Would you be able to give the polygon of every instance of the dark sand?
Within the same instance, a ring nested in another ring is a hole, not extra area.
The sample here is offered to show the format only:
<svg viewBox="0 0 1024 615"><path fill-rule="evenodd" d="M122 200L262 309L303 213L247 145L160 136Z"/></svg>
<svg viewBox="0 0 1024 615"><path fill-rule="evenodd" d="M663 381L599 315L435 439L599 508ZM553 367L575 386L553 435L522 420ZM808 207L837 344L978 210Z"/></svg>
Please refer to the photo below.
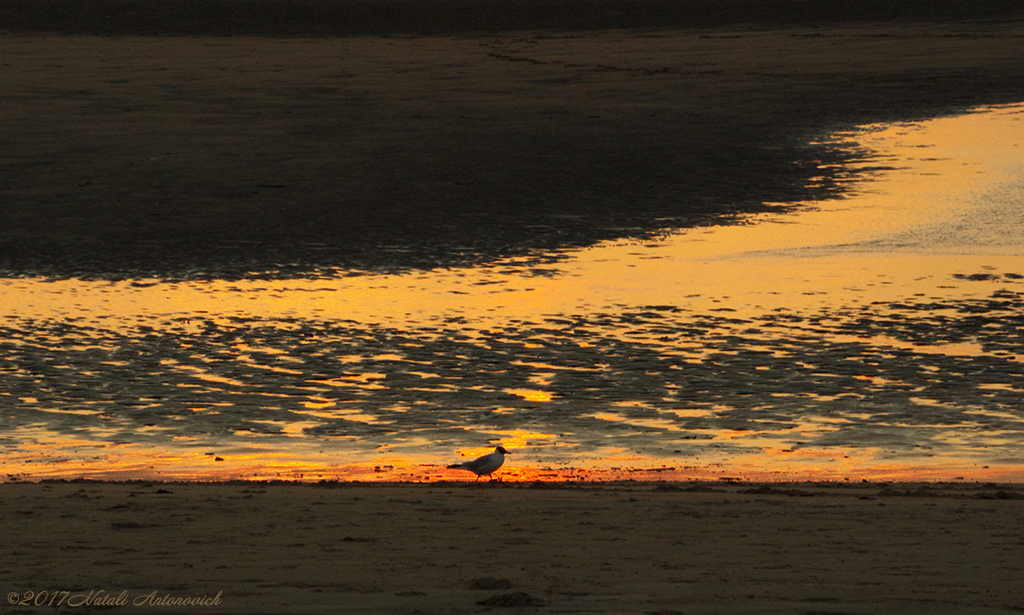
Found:
<svg viewBox="0 0 1024 615"><path fill-rule="evenodd" d="M808 145L808 141L859 122L925 118L975 105L1024 101L1020 72L1024 10L1016 2L824 2L766 1L678 2L388 1L104 2L0 3L3 103L0 112L4 146L0 152L0 273L89 277L295 275L355 268L403 269L482 261L720 220L724 216L835 193L847 177L835 163L861 154Z"/></svg>
<svg viewBox="0 0 1024 615"><path fill-rule="evenodd" d="M704 483L549 484L540 490L523 484L361 485L114 483L0 484L0 513L6 532L0 548L0 579L9 599L24 600L27 592L68 592L72 598L100 590L113 595L183 598L220 597L220 605L173 609L148 605L108 608L107 613L457 613L818 614L1011 614L1024 609L1024 493L1019 486L969 484L891 485L866 483L775 485ZM94 612L101 609L6 606L4 613Z"/></svg>

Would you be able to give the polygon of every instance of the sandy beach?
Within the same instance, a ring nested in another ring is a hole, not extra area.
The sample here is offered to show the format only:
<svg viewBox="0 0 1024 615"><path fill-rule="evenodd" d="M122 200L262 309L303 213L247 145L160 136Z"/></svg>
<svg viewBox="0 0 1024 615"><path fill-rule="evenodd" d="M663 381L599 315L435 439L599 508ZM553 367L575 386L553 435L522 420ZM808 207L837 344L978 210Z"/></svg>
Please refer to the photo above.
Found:
<svg viewBox="0 0 1024 615"><path fill-rule="evenodd" d="M0 573L9 602L4 613L92 612L83 603L104 593L128 603L106 609L118 613L186 612L217 613L440 613L847 614L1010 614L1024 609L1024 592L1019 581L1024 565L1024 492L1019 485L831 483L782 484L686 483L362 485L358 484L230 483L225 484L56 482L0 485L0 516L6 525ZM44 591L76 605L56 608L30 606ZM177 609L157 606L154 600L206 599L209 604Z"/></svg>
<svg viewBox="0 0 1024 615"><path fill-rule="evenodd" d="M982 105L1020 103L1024 11L1010 1L800 2L616 2L313 1L49 2L6 0L0 8L0 275L101 280L326 277L351 270L402 271L489 262L514 255L542 262L558 250L709 223L841 193L854 179L845 163L869 156L815 141L860 123L927 119ZM1024 611L1024 486L966 480L955 483L530 482L409 484L26 481L32 458L0 487L0 584L6 592L4 613L558 613L870 615L905 614L1007 615ZM565 366L609 360L619 381L585 373L556 384L556 394L589 388L613 404L624 389L657 391L661 378L693 386L693 400L723 395L742 421L764 419L749 397L779 392L768 367L796 375L786 393L882 400L895 423L943 424L944 414L906 411L908 395L928 393L927 408L957 405L965 385L1014 427L1019 415L1020 293L948 303L956 318L939 317L934 302L902 305L913 318L864 312L836 325L812 318L816 336L751 343L742 324L714 314L698 327L665 328L659 308L625 308L613 325L641 329L654 341L704 335L711 350L683 380L658 362L655 342L580 337L612 321L604 313L563 326L532 322L467 341L443 326L427 333L331 322L140 318L132 331L26 318L4 322L2 403L22 404L9 422L29 434L48 420L70 439L82 426L110 431L112 453L187 416L210 435L240 430L219 408L245 399L269 436L278 410L231 389L239 382L292 404L364 404L362 389L311 399L309 379L355 378L384 409L386 377L399 406L430 369L461 386L466 364L493 366L493 389L465 393L482 409L506 405L517 411L491 417L494 429L528 429L536 401L509 393ZM862 341L884 336L923 346L971 341L980 348L970 359L937 353L928 370L915 349L882 356ZM310 430L315 437L374 435L377 416L353 424L340 419ZM1019 284L1021 271L971 272L976 284ZM218 463L203 442L183 464ZM449 392L430 389L420 396L445 407ZM360 366L338 372L339 348ZM19 443L3 439L3 454L22 455ZM998 432L1005 423L986 418L981 433ZM478 445L474 433L449 448ZM415 416L418 430L438 418Z"/></svg>

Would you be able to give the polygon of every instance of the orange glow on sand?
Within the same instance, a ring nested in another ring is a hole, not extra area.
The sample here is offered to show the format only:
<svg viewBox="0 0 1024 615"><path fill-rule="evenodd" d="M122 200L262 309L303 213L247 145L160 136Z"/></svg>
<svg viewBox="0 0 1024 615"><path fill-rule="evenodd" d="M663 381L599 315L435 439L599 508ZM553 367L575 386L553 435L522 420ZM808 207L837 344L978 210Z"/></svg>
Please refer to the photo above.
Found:
<svg viewBox="0 0 1024 615"><path fill-rule="evenodd" d="M1 280L5 314L38 318L43 315L78 316L110 326L142 316L175 319L175 325L188 331L218 323L216 319L189 319L192 314L255 315L266 318L336 318L385 323L432 322L468 314L483 327L540 314L571 313L583 306L645 305L672 304L699 310L712 309L721 297L730 297L730 309L815 308L827 295L848 294L862 301L895 300L917 292L936 293L936 272L1018 265L1022 250L1016 226L998 221L1013 212L968 213L977 195L1013 180L1024 166L1017 144L1024 135L1024 121L1017 106L914 124L879 125L840 135L837 140L853 138L897 169L878 173L850 198L818 203L792 214L767 214L748 217L748 224L691 229L641 244L612 242L565 254L566 260L550 271L561 275L537 276L509 261L485 268L404 275L347 277L335 280L161 282L154 280L123 282ZM528 342L525 348L541 348L540 344ZM952 223L957 233L943 231Z"/></svg>
<svg viewBox="0 0 1024 615"><path fill-rule="evenodd" d="M524 389L507 389L506 392L519 396L529 401L542 402L551 401L552 397L551 394L543 391Z"/></svg>
<svg viewBox="0 0 1024 615"><path fill-rule="evenodd" d="M1024 482L1024 470L1019 466L986 466L960 459L917 460L907 463L877 460L876 451L798 450L767 449L759 453L704 460L688 460L687 465L666 465L663 459L613 455L596 459L585 468L560 465L519 465L523 449L510 448L505 465L494 473L494 479L508 482L660 480L679 481L735 480L765 482L866 480L871 481L935 481ZM325 466L317 455L297 456L294 451L266 451L223 457L210 454L155 451L139 445L124 445L116 447L90 447L89 454L40 465L34 454L18 455L6 459L3 468L8 480L30 475L33 481L50 478L85 478L109 480L217 481L246 480L410 482L475 481L473 473L447 469L446 465L413 458L382 455L374 461ZM492 452L493 448L471 448L450 460L454 463Z"/></svg>
<svg viewBox="0 0 1024 615"><path fill-rule="evenodd" d="M563 254L564 259L537 276L515 259L487 268L310 280L166 283L0 280L0 318L76 322L123 333L139 327L212 338L238 318L279 319L282 329L306 320L351 322L401 331L461 319L463 336L472 339L489 329L517 329L523 320L570 314L619 314L622 306L670 306L681 313L723 315L738 321L767 313L810 315L922 296L931 301L987 298L994 288L949 283L950 273L1017 272L1024 261L1024 235L1019 223L1019 200L980 197L1013 187L1024 173L1022 107L1005 107L913 125L872 126L837 137L856 140L895 170L877 173L848 198L811 204L793 214L752 216L746 224L671 232L659 241L609 243ZM156 362L216 395L183 396L183 405L198 416L237 411L234 399L254 387L241 368L215 374L210 363L228 363L297 384L294 390L266 384L260 393L289 419L255 417L229 435L158 437L167 425L149 425L128 435L106 402L56 407L36 390L0 393L0 402L30 407L34 421L4 434L19 444L4 451L0 472L19 478L136 478L178 480L361 480L406 481L474 480L444 465L490 451L499 442L513 453L496 475L505 480L800 480L976 480L1024 482L1024 464L987 443L965 453L954 446L974 439L1003 437L994 429L942 434L941 420L924 428L932 444L954 444L941 450L924 447L907 452L888 445L804 446L804 439L838 430L860 411L777 426L750 420L739 430L703 426L725 410L693 399L644 404L628 396L638 392L612 390L598 407L570 406L572 387L556 388L558 374L589 383L607 375L601 362L561 364L545 355L549 345L533 338L508 344L531 357L510 363L479 388L492 395L478 425L442 425L459 435L445 440L425 428L383 444L373 439L374 429L417 409L417 403L397 396L411 390L458 406L454 385L437 382L438 374L406 370L397 385L386 366L391 360L430 366L429 353L411 359L392 347L332 358L346 361L345 372L305 377L302 348L272 347L254 340L236 341L209 363ZM727 364L737 356L729 347L702 348L685 337L662 342L660 334L626 326L606 334L647 344L650 356L634 358L638 375L644 373L653 356L684 356L689 365ZM832 343L877 344L891 354L906 349L943 358L986 354L983 344L969 339L935 344L877 334L870 336L831 336ZM570 408L586 421L558 430L538 420L553 407ZM828 377L900 386L899 378L824 373ZM978 396L1021 391L1010 381L983 383ZM78 348L111 351L120 343L83 336ZM361 404L376 395L393 396L387 411L374 414ZM45 427L47 415L79 417L62 431ZM128 400L136 411L155 400L144 389ZM818 403L835 401L836 394L785 393ZM677 436L672 445L647 445L644 434ZM770 338L773 332L736 329L732 335ZM474 359L459 356L456 367L471 375ZM923 398L915 403L941 409L948 400ZM894 418L877 428L896 430L909 427ZM963 413L993 418L993 410L968 408ZM101 368L123 369L127 362L106 360ZM594 341L574 340L576 349L594 349ZM354 391L362 397L338 399L337 390ZM626 438L636 450L627 451L612 436ZM607 432L608 447L592 444ZM1020 415L1006 411L1004 420L1021 421ZM536 426L537 432L507 426Z"/></svg>

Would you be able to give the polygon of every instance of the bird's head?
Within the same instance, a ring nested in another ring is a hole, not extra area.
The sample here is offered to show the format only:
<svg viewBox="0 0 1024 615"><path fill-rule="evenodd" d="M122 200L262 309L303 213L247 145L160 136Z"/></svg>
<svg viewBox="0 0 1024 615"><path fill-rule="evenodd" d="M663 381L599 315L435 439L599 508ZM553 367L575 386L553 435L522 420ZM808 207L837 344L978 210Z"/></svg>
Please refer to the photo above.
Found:
<svg viewBox="0 0 1024 615"><path fill-rule="evenodd" d="M500 446L496 447L495 451L502 454L503 455L510 454L506 449Z"/></svg>

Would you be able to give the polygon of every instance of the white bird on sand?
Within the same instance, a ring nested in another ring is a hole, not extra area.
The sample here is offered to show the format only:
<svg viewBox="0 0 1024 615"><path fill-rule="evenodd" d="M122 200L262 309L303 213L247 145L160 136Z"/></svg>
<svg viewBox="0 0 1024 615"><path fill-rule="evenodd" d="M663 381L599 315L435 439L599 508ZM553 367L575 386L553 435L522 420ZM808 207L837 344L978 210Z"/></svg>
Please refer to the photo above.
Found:
<svg viewBox="0 0 1024 615"><path fill-rule="evenodd" d="M464 462L460 464L453 464L448 466L449 469L464 469L474 472L477 476L477 481L481 475L489 475L501 467L504 462L504 455L511 454L501 446L497 446L495 451L471 461Z"/></svg>

